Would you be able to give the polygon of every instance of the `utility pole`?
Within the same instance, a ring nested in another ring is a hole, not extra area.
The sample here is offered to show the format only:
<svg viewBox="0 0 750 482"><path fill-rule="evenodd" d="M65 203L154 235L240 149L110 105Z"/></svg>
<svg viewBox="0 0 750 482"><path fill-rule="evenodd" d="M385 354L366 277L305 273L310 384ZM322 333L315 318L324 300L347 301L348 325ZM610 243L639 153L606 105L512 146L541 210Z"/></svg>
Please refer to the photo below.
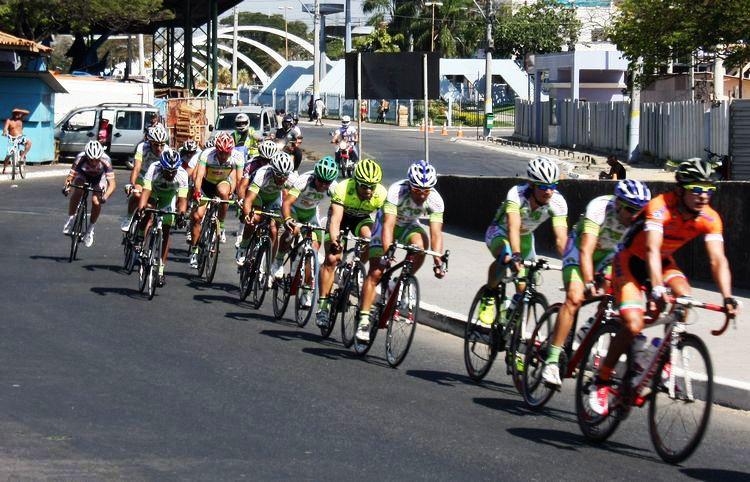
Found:
<svg viewBox="0 0 750 482"><path fill-rule="evenodd" d="M485 140L491 137L492 129L488 121L493 115L492 80L492 52L494 49L494 41L492 31L492 25L494 17L493 0L487 0L487 13L485 17L486 23L486 61L485 84L485 125L483 131Z"/></svg>
<svg viewBox="0 0 750 482"><path fill-rule="evenodd" d="M290 6L279 6L278 8L283 11L284 16L285 32L285 58L288 62L289 59L288 44L288 29L287 14L287 10L292 9L292 7Z"/></svg>
<svg viewBox="0 0 750 482"><path fill-rule="evenodd" d="M352 50L352 40L351 36L352 26L351 24L352 20L351 15L351 0L346 0L345 3L345 52L347 53Z"/></svg>
<svg viewBox="0 0 750 482"><path fill-rule="evenodd" d="M431 6L432 10L431 34L431 52L434 52L435 28L435 7L444 5L439 1L427 1L423 4L426 6Z"/></svg>
<svg viewBox="0 0 750 482"><path fill-rule="evenodd" d="M314 31L313 35L314 47L313 78L313 98L316 99L320 97L320 43L320 0L315 0L314 5Z"/></svg>
<svg viewBox="0 0 750 482"><path fill-rule="evenodd" d="M231 85L232 89L237 89L238 74L237 70L238 64L237 59L238 37L238 11L236 5L233 10L233 41L232 64L232 68Z"/></svg>
<svg viewBox="0 0 750 482"><path fill-rule="evenodd" d="M637 162L640 156L639 144L640 130L640 118L641 96L640 81L639 77L642 72L642 58L638 58L633 78L631 97L629 131L628 162Z"/></svg>

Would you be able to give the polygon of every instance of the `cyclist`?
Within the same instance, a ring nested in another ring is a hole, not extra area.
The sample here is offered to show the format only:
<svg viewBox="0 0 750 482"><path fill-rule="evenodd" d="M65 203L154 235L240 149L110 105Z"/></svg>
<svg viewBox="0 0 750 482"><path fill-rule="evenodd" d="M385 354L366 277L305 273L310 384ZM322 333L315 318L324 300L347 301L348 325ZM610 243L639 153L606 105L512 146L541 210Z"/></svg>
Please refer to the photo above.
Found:
<svg viewBox="0 0 750 482"><path fill-rule="evenodd" d="M667 287L676 296L690 296L691 289L686 278L675 262L673 254L691 239L703 234L714 280L721 294L728 316L735 316L737 312L737 300L732 297L730 267L724 252L723 223L719 215L710 205L711 197L717 188L712 167L708 161L697 159L680 163L676 171L677 186L669 192L654 197L637 217L614 258L614 271L613 290L623 323L609 347L607 355L600 368L589 396L590 409L601 415L609 415L610 378L617 360L628 348L633 339L644 328L644 313L646 309L642 299L641 286L650 287L648 312L656 313L663 308Z"/></svg>
<svg viewBox="0 0 750 482"><path fill-rule="evenodd" d="M238 190L239 204L238 215L240 219L240 224L242 225L238 231L237 239L235 243L235 247L239 248L242 240L242 234L244 230L244 215L242 209L242 204L248 188L254 177L256 171L269 164L276 153L280 152L280 148L277 143L269 139L264 139L259 145L258 150L258 154L245 163L241 180L240 181Z"/></svg>
<svg viewBox="0 0 750 482"><path fill-rule="evenodd" d="M355 162L358 160L358 155L356 147L358 140L357 131L355 127L351 125L351 119L349 115L344 115L341 122L341 126L335 130L331 142L337 146L340 141L344 140L352 145L352 152L353 156L352 161ZM337 148L336 155L336 160L340 165L340 153Z"/></svg>
<svg viewBox="0 0 750 482"><path fill-rule="evenodd" d="M282 118L281 127L277 129L273 138L278 141L283 141L288 142L293 134L296 143L297 138L301 139L302 136L300 128L294 124L294 118L292 114L285 114Z"/></svg>
<svg viewBox="0 0 750 482"><path fill-rule="evenodd" d="M192 139L187 139L184 143L179 153L182 161L182 167L185 169L189 176L191 176L195 165L191 166L191 162L193 158L199 155L199 151L197 142ZM197 158L196 159L196 165L197 163Z"/></svg>
<svg viewBox="0 0 750 482"><path fill-rule="evenodd" d="M80 185L88 183L94 188L100 189L94 192L91 198L91 206L90 223L83 239L84 246L88 247L92 246L94 239L94 227L101 211L101 205L107 201L114 191L116 186L114 171L111 160L105 152L103 147L98 141L92 140L87 143L83 152L78 154L64 183L63 192L67 197L71 184ZM69 234L73 226L77 206L83 192L76 189L69 201L68 213L69 218L63 229L63 234Z"/></svg>
<svg viewBox="0 0 750 482"><path fill-rule="evenodd" d="M357 339L363 342L369 342L370 324L370 309L375 297L375 290L390 260L384 255L389 249L392 243L411 244L423 249L430 246L433 251L442 252L443 246L442 230L444 206L443 199L434 187L437 182L436 169L423 159L412 163L408 169L407 178L391 185L388 190L385 204L377 213L372 235L369 252L371 261L362 289L358 328L356 335ZM433 274L439 279L445 275L440 257L434 257ZM415 274L424 262L424 255L418 255L412 267ZM430 237L418 219L428 215Z"/></svg>
<svg viewBox="0 0 750 482"><path fill-rule="evenodd" d="M285 228L291 235L282 237L280 241L275 264L283 269L281 265L285 253L290 249L293 238L299 234L299 228L295 228L295 222L320 224L318 206L325 199L330 200L337 186L338 168L333 158L329 156L325 156L316 163L312 172L305 173L299 176L283 200L281 211L284 221ZM305 308L309 307L312 301L312 293L308 290L304 290L301 297L301 303ZM316 253L318 253L320 236L314 231L313 236L313 246Z"/></svg>
<svg viewBox="0 0 750 482"><path fill-rule="evenodd" d="M178 151L166 147L160 157L160 162L151 164L144 178L143 192L140 197L138 209L142 210L148 206L156 209L175 212L175 210L182 221L187 212L188 174L182 166L182 160ZM160 287L165 285L164 269L167 261L169 251L171 226L175 224L175 215L171 214L163 217L163 222L162 262L160 263L157 283ZM148 225L142 227L148 230Z"/></svg>
<svg viewBox="0 0 750 482"><path fill-rule="evenodd" d="M229 200L230 195L236 189L244 164L243 156L241 152L234 150L234 140L227 132L217 135L214 147L203 151L196 170L194 199L199 200L202 196L224 200ZM193 224L191 236L191 247L190 264L192 268L198 268L197 254L198 250L197 244L200 237L201 223L206 211L206 205L203 204L196 209L192 216ZM224 222L228 208L228 204L222 204L219 209L220 242L226 243L226 236L224 226Z"/></svg>
<svg viewBox="0 0 750 482"><path fill-rule="evenodd" d="M303 156L301 148L299 146L300 142L294 133L291 133L286 139L286 144L281 146L281 149L291 155L293 159L294 165L294 170L297 171L302 161Z"/></svg>
<svg viewBox="0 0 750 482"><path fill-rule="evenodd" d="M559 178L559 166L548 158L540 156L529 162L527 169L528 182L511 188L496 214L485 235L485 241L494 259L488 270L487 293L480 302L479 321L486 325L491 325L496 317L494 302L498 285L505 268L509 266L522 276L526 273L522 264L525 259L531 260L536 257L533 231L551 216L558 254L562 255L567 236L567 204L564 198L557 190ZM520 282L516 288L520 294L526 287Z"/></svg>
<svg viewBox="0 0 750 482"><path fill-rule="evenodd" d="M190 246L192 239L193 219L193 215L198 206L199 206L195 199L195 178L197 174L197 167L203 154L204 153L208 154L209 150L215 146L215 138L211 137L205 141L204 149L199 149L196 144L196 151L187 162L187 166L185 168L189 175L189 183L190 187L189 192L189 207L191 215L188 221L185 236L185 241ZM185 165L186 159L183 158L183 166Z"/></svg>
<svg viewBox="0 0 750 482"><path fill-rule="evenodd" d="M159 161L162 152L167 144L168 135L165 129L159 124L147 130L146 140L140 143L136 148L134 159L134 166L131 172L129 184L125 186L126 193L130 194L130 198L128 202L127 215L122 218L120 227L123 232L127 232L129 228L132 215L138 204L143 184L143 179L148 169L152 163Z"/></svg>
<svg viewBox="0 0 750 482"><path fill-rule="evenodd" d="M609 274L611 270L611 262L617 246L622 240L634 217L651 200L651 192L645 184L634 180L621 180L616 185L614 195L598 196L588 203L585 213L570 232L563 257L563 277L566 293L566 299L559 313L542 375L544 382L553 387L558 387L562 384L559 374L559 357L575 316L585 298L597 294L594 279L595 273Z"/></svg>
<svg viewBox="0 0 750 482"><path fill-rule="evenodd" d="M235 148L244 148L246 151L246 158L248 159L258 154L258 141L261 137L256 132L254 128L250 126L250 121L248 115L244 113L239 113L235 118L235 130L233 133Z"/></svg>
<svg viewBox="0 0 750 482"><path fill-rule="evenodd" d="M316 319L317 326L325 326L328 322L330 307L329 295L333 286L335 266L341 258L342 245L339 236L341 230L350 232L356 236L370 238L372 233L371 226L373 224L372 213L383 207L387 196L387 191L381 183L382 177L382 169L374 160L364 159L356 164L352 178L338 184L332 198L329 214L325 247L326 256L320 271L321 282L319 304ZM363 261L367 260L367 254L363 254Z"/></svg>
<svg viewBox="0 0 750 482"><path fill-rule="evenodd" d="M292 113L293 127L293 132L296 137L296 143L299 148L303 140L303 135L301 129L298 124L299 124L299 115L296 113Z"/></svg>
<svg viewBox="0 0 750 482"><path fill-rule="evenodd" d="M277 152L269 164L261 168L256 172L252 182L246 193L240 193L243 198L242 208L245 220L245 225L240 246L237 252L237 265L243 265L246 252L256 225L261 219L261 215L253 215L252 219L250 215L254 208L258 207L265 211L279 212L281 208L282 195L295 184L296 178L293 174L293 162L290 156L283 152ZM273 254L278 250L276 221L272 220L271 226L272 248Z"/></svg>

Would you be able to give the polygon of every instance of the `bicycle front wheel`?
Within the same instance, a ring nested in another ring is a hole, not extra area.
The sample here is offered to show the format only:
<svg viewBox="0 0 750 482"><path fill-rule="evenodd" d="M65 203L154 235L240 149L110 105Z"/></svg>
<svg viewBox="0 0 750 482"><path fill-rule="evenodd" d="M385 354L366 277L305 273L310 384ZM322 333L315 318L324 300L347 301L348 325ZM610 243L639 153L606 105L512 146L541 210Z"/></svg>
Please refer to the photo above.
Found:
<svg viewBox="0 0 750 482"><path fill-rule="evenodd" d="M265 241L259 248L254 259L254 271L252 277L252 306L256 309L260 308L264 300L268 287L268 283L271 276L271 250L270 241Z"/></svg>
<svg viewBox="0 0 750 482"><path fill-rule="evenodd" d="M139 292L142 293L146 291L150 270L151 269L150 264L152 255L150 251L151 249L151 235L147 234L142 244L142 247L140 255L139 268L139 279L138 284Z"/></svg>
<svg viewBox="0 0 750 482"><path fill-rule="evenodd" d="M498 349L497 338L499 335L494 326L488 326L482 323L479 319L479 312L480 302L486 291L486 286L483 286L476 294L471 306L465 329L464 340L464 360L468 375L473 380L479 382L486 376L497 354Z"/></svg>
<svg viewBox="0 0 750 482"><path fill-rule="evenodd" d="M523 397L527 406L532 409L542 408L553 397L555 391L544 384L542 380L542 373L550 346L554 328L562 305L557 303L547 309L538 322L527 342L524 363L524 369L521 376ZM564 373L564 366L561 362L560 367L561 377Z"/></svg>
<svg viewBox="0 0 750 482"><path fill-rule="evenodd" d="M295 300L295 320L299 327L304 327L309 321L314 310L318 289L318 284L319 268L316 254L310 251L301 256L298 273L298 285Z"/></svg>
<svg viewBox="0 0 750 482"><path fill-rule="evenodd" d="M80 201L76 211L76 216L70 236L71 236L71 244L69 256L69 263L76 259L79 245L83 235L85 220L85 208L83 204L86 201L82 198L81 203Z"/></svg>
<svg viewBox="0 0 750 482"><path fill-rule="evenodd" d="M158 267L160 263L162 240L162 234L159 232L152 238L152 242L149 249L150 251L147 288L148 299L152 300L155 294L158 274Z"/></svg>
<svg viewBox="0 0 750 482"><path fill-rule="evenodd" d="M294 257L290 255L287 257L286 264L287 266L284 271L284 275L280 278L275 280L273 287L273 296L272 300L274 315L275 319L281 319L283 316L290 300L290 291L293 283L295 282L299 283L299 280L295 281L296 265L294 261Z"/></svg>
<svg viewBox="0 0 750 482"><path fill-rule="evenodd" d="M532 332L547 309L548 305L546 298L540 293L534 293L529 300L529 302L524 305L522 310L516 310L514 319L510 323L514 323L510 346L506 353L506 363L510 363L510 370L514 384L519 393L523 395L523 373L525 369L524 364L527 343L531 336Z"/></svg>
<svg viewBox="0 0 750 482"><path fill-rule="evenodd" d="M342 298L341 305L341 336L343 345L347 348L351 347L354 342L358 323L360 297L361 289L365 274L363 263L355 263L351 270L343 287L341 293Z"/></svg>
<svg viewBox="0 0 750 482"><path fill-rule="evenodd" d="M419 310L419 286L416 278L410 275L404 278L399 291L395 309L388 322L387 334L385 343L386 359L390 366L394 368L401 364L405 358L412 343L416 327Z"/></svg>
<svg viewBox="0 0 750 482"><path fill-rule="evenodd" d="M11 180L15 180L16 176L17 169L18 163L18 155L17 151L14 151L12 156L11 159Z"/></svg>
<svg viewBox="0 0 750 482"><path fill-rule="evenodd" d="M205 252L206 260L205 274L207 283L212 283L214 279L219 253L219 236L220 230L217 224L212 223L207 240L207 251Z"/></svg>
<svg viewBox="0 0 750 482"><path fill-rule="evenodd" d="M694 451L702 440L709 421L713 397L713 381L712 364L707 349L701 339L691 334L682 334L675 350L667 349L664 353L652 381L652 395L648 413L650 437L655 448L660 457L667 462L675 464L687 459Z"/></svg>

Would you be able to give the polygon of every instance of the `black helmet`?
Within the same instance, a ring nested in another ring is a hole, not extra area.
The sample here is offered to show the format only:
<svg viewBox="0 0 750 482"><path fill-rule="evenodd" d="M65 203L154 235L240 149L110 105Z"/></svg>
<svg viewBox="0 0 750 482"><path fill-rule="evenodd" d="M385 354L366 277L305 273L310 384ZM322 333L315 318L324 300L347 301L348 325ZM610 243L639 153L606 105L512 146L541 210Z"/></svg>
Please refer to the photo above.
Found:
<svg viewBox="0 0 750 482"><path fill-rule="evenodd" d="M297 113L293 113L292 116L293 124L296 125L298 124L299 120L299 116Z"/></svg>
<svg viewBox="0 0 750 482"><path fill-rule="evenodd" d="M676 180L678 184L683 185L698 182L712 183L716 181L713 167L709 161L698 158L694 158L680 163L675 173Z"/></svg>
<svg viewBox="0 0 750 482"><path fill-rule="evenodd" d="M282 119L282 125L286 124L287 123L291 126L292 123L293 125L294 120L291 114L286 114Z"/></svg>

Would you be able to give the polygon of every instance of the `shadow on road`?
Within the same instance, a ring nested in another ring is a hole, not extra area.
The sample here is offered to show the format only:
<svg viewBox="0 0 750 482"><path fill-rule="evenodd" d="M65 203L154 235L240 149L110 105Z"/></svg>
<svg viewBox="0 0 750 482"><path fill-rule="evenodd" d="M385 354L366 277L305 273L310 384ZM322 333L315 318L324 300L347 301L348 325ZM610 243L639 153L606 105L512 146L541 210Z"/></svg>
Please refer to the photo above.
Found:
<svg viewBox="0 0 750 482"><path fill-rule="evenodd" d="M225 317L240 321L250 321L259 320L275 324L281 326L285 326L296 327L296 324L288 320L284 319L278 320L274 316L268 315L254 311L249 311L245 312L230 312L226 313Z"/></svg>
<svg viewBox="0 0 750 482"><path fill-rule="evenodd" d="M510 414L518 416L545 416L561 422L576 423L576 420L572 412L559 410L548 407L535 411L528 408L521 399L514 398L510 399L492 398L475 398L474 402L491 409L504 411ZM511 395L517 395L516 389L511 388L504 391Z"/></svg>
<svg viewBox="0 0 750 482"><path fill-rule="evenodd" d="M317 342L320 340L320 336L306 331L297 330L293 331L289 330L262 330L260 334L276 338L284 341L301 340L313 342Z"/></svg>
<svg viewBox="0 0 750 482"><path fill-rule="evenodd" d="M330 347L331 348L303 348L301 352L321 357L330 360L353 360L362 359L350 350Z"/></svg>
<svg viewBox="0 0 750 482"><path fill-rule="evenodd" d="M106 265L91 264L87 265L83 265L82 268L92 272L97 271L107 271L128 275L127 271L120 265Z"/></svg>
<svg viewBox="0 0 750 482"><path fill-rule="evenodd" d="M221 302L236 305L240 303L239 298L222 295L216 295L198 294L193 296L193 300L207 304L212 304L216 302Z"/></svg>
<svg viewBox="0 0 750 482"><path fill-rule="evenodd" d="M724 482L746 481L750 480L750 473L719 469L701 468L684 468L679 471L689 477L697 480L706 481L711 481L720 480Z"/></svg>
<svg viewBox="0 0 750 482"><path fill-rule="evenodd" d="M405 374L430 381L442 386L447 386L468 385L500 390L507 391L513 387L509 385L486 381L484 381L480 384L475 382L469 377L465 375L450 372L430 370L408 370ZM508 393L515 393L514 390Z"/></svg>
<svg viewBox="0 0 750 482"><path fill-rule="evenodd" d="M147 299L145 295L134 289L118 287L93 287L89 290L101 296L105 296L113 294L124 296L135 299Z"/></svg>
<svg viewBox="0 0 750 482"><path fill-rule="evenodd" d="M41 260L54 261L59 263L66 262L66 264L69 260L69 256L49 256L37 255L33 255L28 257L30 258L28 259L37 260Z"/></svg>

